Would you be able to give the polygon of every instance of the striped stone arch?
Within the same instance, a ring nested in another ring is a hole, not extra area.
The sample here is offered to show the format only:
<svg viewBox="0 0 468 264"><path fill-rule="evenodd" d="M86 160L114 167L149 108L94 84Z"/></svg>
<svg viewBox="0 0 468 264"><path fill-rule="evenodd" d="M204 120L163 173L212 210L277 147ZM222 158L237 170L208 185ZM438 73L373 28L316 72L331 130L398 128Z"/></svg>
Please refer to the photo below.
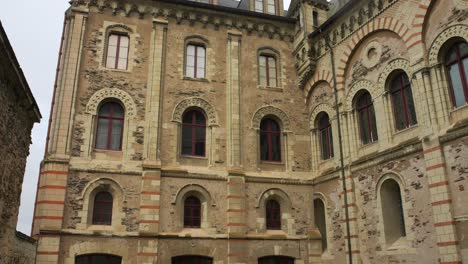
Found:
<svg viewBox="0 0 468 264"><path fill-rule="evenodd" d="M440 51L442 47L448 40L452 38L457 37L464 38L468 43L468 25L459 24L458 25L454 25L449 27L443 31L436 37L429 50L428 58L429 60L430 65L435 65L435 64L439 63L439 57Z"/></svg>
<svg viewBox="0 0 468 264"><path fill-rule="evenodd" d="M341 54L338 54L340 58L337 62L337 89L344 92L346 66L354 51L359 45L363 40L364 38L374 32L381 30L388 30L397 34L404 42L408 50L415 42L421 39L421 32L416 33L412 32L408 26L399 20L392 17L381 17L370 22L363 26L358 30L353 33L352 37L350 37L348 43Z"/></svg>
<svg viewBox="0 0 468 264"><path fill-rule="evenodd" d="M345 111L352 111L353 109L353 100L355 96L359 91L363 90L367 90L370 94L373 100L379 95L378 91L376 87L377 87L373 82L366 80L360 80L353 84L344 98L344 102L343 103Z"/></svg>
<svg viewBox="0 0 468 264"><path fill-rule="evenodd" d="M306 101L308 100L312 91L316 84L322 82L322 81L327 82L332 88L333 83L332 74L330 71L326 70L316 70L314 76L310 79L305 87L304 91L304 95L306 99Z"/></svg>
<svg viewBox="0 0 468 264"><path fill-rule="evenodd" d="M405 72L408 76L410 79L412 75L412 72L409 61L405 59L398 58L393 60L389 63L386 66L380 74L378 80L377 84L379 92L380 91L385 91L386 89L385 85L388 78L391 73L396 70L401 70Z"/></svg>

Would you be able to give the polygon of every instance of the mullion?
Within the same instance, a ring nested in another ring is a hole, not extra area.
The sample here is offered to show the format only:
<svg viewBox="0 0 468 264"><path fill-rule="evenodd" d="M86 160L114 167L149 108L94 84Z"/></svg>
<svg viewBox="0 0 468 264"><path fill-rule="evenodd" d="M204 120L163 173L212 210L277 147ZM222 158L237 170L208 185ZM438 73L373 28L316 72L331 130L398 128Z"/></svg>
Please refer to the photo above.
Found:
<svg viewBox="0 0 468 264"><path fill-rule="evenodd" d="M267 56L265 56L265 59L266 63L265 61L266 76L267 86L270 86L270 79L269 75L270 77L269 61L269 57Z"/></svg>
<svg viewBox="0 0 468 264"><path fill-rule="evenodd" d="M198 50L199 46L194 46L194 77L197 78L198 78L197 74L198 62Z"/></svg>
<svg viewBox="0 0 468 264"><path fill-rule="evenodd" d="M120 53L120 46L121 36L119 35L117 35L117 41L116 54L115 69L118 69L118 64L120 57L119 59Z"/></svg>

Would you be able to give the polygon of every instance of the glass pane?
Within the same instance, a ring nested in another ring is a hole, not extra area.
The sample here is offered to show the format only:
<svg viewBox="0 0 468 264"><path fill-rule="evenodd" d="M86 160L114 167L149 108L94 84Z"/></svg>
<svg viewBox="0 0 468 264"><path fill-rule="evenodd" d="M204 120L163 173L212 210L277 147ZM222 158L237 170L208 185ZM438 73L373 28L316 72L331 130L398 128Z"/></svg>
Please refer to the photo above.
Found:
<svg viewBox="0 0 468 264"><path fill-rule="evenodd" d="M274 14L276 13L275 10L276 12L275 8L276 10L275 5L275 0L268 0L268 13L270 14Z"/></svg>
<svg viewBox="0 0 468 264"><path fill-rule="evenodd" d="M183 123L186 124L192 124L193 120L193 112L191 111L187 112L183 115Z"/></svg>
<svg viewBox="0 0 468 264"><path fill-rule="evenodd" d="M272 160L275 161L280 161L281 159L281 147L280 136L278 135L274 135L276 136L272 136L272 145L273 143L272 150Z"/></svg>
<svg viewBox="0 0 468 264"><path fill-rule="evenodd" d="M275 77L271 77L269 82L269 86L272 87L277 87L277 81Z"/></svg>
<svg viewBox="0 0 468 264"><path fill-rule="evenodd" d="M128 56L128 48L121 48L119 51L119 59L126 59Z"/></svg>
<svg viewBox="0 0 468 264"><path fill-rule="evenodd" d="M377 127L376 121L375 110L373 105L371 105L369 109L370 113L370 119L372 132L371 130L371 138L372 142L374 142L378 140L378 136Z"/></svg>
<svg viewBox="0 0 468 264"><path fill-rule="evenodd" d="M124 116L124 111L122 107L118 104L116 103L112 103L113 111L112 115L114 116L112 117L123 118Z"/></svg>
<svg viewBox="0 0 468 264"><path fill-rule="evenodd" d="M370 135L368 119L367 111L365 109L360 111L359 112L359 116L361 135L361 139L364 144L366 144L370 142Z"/></svg>
<svg viewBox="0 0 468 264"><path fill-rule="evenodd" d="M98 119L98 125L96 141L96 148L101 149L107 149L108 136L109 128L109 120L107 119Z"/></svg>
<svg viewBox="0 0 468 264"><path fill-rule="evenodd" d="M269 120L270 125L271 127L271 131L276 132L280 132L280 128L277 122L273 121L274 120Z"/></svg>
<svg viewBox="0 0 468 264"><path fill-rule="evenodd" d="M110 148L113 150L120 150L121 148L121 144L123 125L123 121L121 120L113 120L112 123L111 143L111 144Z"/></svg>
<svg viewBox="0 0 468 264"><path fill-rule="evenodd" d="M188 45L187 48L187 55L191 56L195 56L195 46L193 45Z"/></svg>
<svg viewBox="0 0 468 264"><path fill-rule="evenodd" d="M118 40L118 35L110 35L109 38L109 46L117 46Z"/></svg>
<svg viewBox="0 0 468 264"><path fill-rule="evenodd" d="M462 83L458 64L454 64L449 67L449 72L452 86L454 101L455 99L455 106L458 107L465 105L465 101Z"/></svg>
<svg viewBox="0 0 468 264"><path fill-rule="evenodd" d="M205 140L206 132L205 134L205 129L203 126L202 128L198 127L197 129L196 127L196 138L195 155L200 156L204 156L205 154Z"/></svg>
<svg viewBox="0 0 468 264"><path fill-rule="evenodd" d="M184 125L182 129L182 154L187 155L192 155L192 127L190 126L186 126Z"/></svg>
<svg viewBox="0 0 468 264"><path fill-rule="evenodd" d="M261 133L260 138L260 152L261 160L267 160L268 158L268 138L266 134L265 133Z"/></svg>
<svg viewBox="0 0 468 264"><path fill-rule="evenodd" d="M194 78L195 76L195 71L193 66L187 66L186 71L186 76L189 77Z"/></svg>
<svg viewBox="0 0 468 264"><path fill-rule="evenodd" d="M258 12L263 12L263 0L255 0L255 11Z"/></svg>
<svg viewBox="0 0 468 264"><path fill-rule="evenodd" d="M199 112L197 112L196 115L196 124L201 125L205 125L205 118L203 114Z"/></svg>
<svg viewBox="0 0 468 264"><path fill-rule="evenodd" d="M264 56L260 56L259 59L259 65L262 66L266 66L266 57Z"/></svg>
<svg viewBox="0 0 468 264"><path fill-rule="evenodd" d="M99 110L99 116L101 117L105 116L106 117L110 117L111 113L111 108L113 108L113 103L106 103L102 105Z"/></svg>
<svg viewBox="0 0 468 264"><path fill-rule="evenodd" d="M468 44L467 42L463 42L459 44L460 56L463 57L466 55L468 55Z"/></svg>
<svg viewBox="0 0 468 264"><path fill-rule="evenodd" d="M108 57L114 57L115 59L117 52L117 47L115 46L109 46L108 49Z"/></svg>
<svg viewBox="0 0 468 264"><path fill-rule="evenodd" d="M449 51L447 55L446 56L446 62L452 63L453 62L457 60L457 49L455 44Z"/></svg>
<svg viewBox="0 0 468 264"><path fill-rule="evenodd" d="M464 59L463 62L464 74L465 74L464 78L465 76L465 82L468 82L468 57ZM465 91L467 91L468 89L468 87L465 87Z"/></svg>
<svg viewBox="0 0 468 264"><path fill-rule="evenodd" d="M205 76L205 69L203 68L198 68L197 70L197 74L196 78L204 78Z"/></svg>
<svg viewBox="0 0 468 264"><path fill-rule="evenodd" d="M327 136L328 131L327 129L320 131L320 139L322 155L322 159L325 160L329 158L329 157L328 134Z"/></svg>
<svg viewBox="0 0 468 264"><path fill-rule="evenodd" d="M106 66L108 68L115 68L115 65L116 61L115 57L111 57L109 56L107 57Z"/></svg>
<svg viewBox="0 0 468 264"><path fill-rule="evenodd" d="M205 54L206 50L205 47L199 46L197 48L197 53L198 57L203 58L205 58Z"/></svg>
<svg viewBox="0 0 468 264"><path fill-rule="evenodd" d="M394 109L395 121L395 126L397 130L400 130L406 128L405 119L405 111L403 106L402 95L400 91L399 91L392 94L393 105Z"/></svg>
<svg viewBox="0 0 468 264"><path fill-rule="evenodd" d="M118 67L117 68L121 70L126 70L127 68L127 59L123 58L125 59L119 59L118 63Z"/></svg>
<svg viewBox="0 0 468 264"><path fill-rule="evenodd" d="M187 55L187 60L186 62L188 66L195 66L195 56L191 55Z"/></svg>
<svg viewBox="0 0 468 264"><path fill-rule="evenodd" d="M415 107L413 98L412 91L411 87L407 87L409 88L406 88L404 92L405 92L407 103L408 112L409 118L409 123L410 125L414 125L417 124L417 119Z"/></svg>
<svg viewBox="0 0 468 264"><path fill-rule="evenodd" d="M129 37L125 36L120 36L120 46L121 48L125 48L129 47Z"/></svg>

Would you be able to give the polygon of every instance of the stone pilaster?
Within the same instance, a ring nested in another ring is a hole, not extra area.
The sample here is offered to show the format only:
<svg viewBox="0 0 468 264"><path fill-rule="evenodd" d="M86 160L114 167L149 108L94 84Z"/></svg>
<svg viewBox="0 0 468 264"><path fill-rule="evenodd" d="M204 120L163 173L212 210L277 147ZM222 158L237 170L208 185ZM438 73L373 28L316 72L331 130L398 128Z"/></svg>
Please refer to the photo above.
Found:
<svg viewBox="0 0 468 264"><path fill-rule="evenodd" d="M227 53L227 108L226 115L227 119L228 151L228 165L232 167L238 167L242 165L241 154L241 115L240 111L241 107L240 96L241 92L240 73L239 67L241 58L241 33L234 32L230 32L228 36Z"/></svg>
<svg viewBox="0 0 468 264"><path fill-rule="evenodd" d="M156 169L152 170L148 170L143 172L141 184L140 205L140 211L139 230L140 234L149 235L153 235L159 233L159 227L160 221L159 217L160 207L160 193L161 171Z"/></svg>
<svg viewBox="0 0 468 264"><path fill-rule="evenodd" d="M138 246L137 261L138 264L157 263L158 255L158 242L156 239L144 238L139 238L138 242Z"/></svg>
<svg viewBox="0 0 468 264"><path fill-rule="evenodd" d="M342 196L347 195L347 204L343 203L342 208L342 218L343 228L345 236L345 250L346 254L347 262L349 262L348 257L349 252L348 249L348 235L346 229L346 223L349 223L350 230L351 252L353 260L353 264L357 264L361 263L360 253L359 236L359 228L357 220L358 214L358 207L356 202L356 198L354 182L353 177L350 171L347 171L345 180L346 184L346 191L342 191L341 194ZM346 207L348 208L349 218L346 218ZM344 196L343 201L344 203Z"/></svg>
<svg viewBox="0 0 468 264"><path fill-rule="evenodd" d="M164 71L166 42L167 22L163 21L153 21L153 29L151 35L151 39L149 59L149 67L147 87L148 87L146 99L146 109L145 136L144 155L145 163L159 163L160 158L159 155L160 142L161 120L162 94L164 83Z"/></svg>
<svg viewBox="0 0 468 264"><path fill-rule="evenodd" d="M227 253L228 263L246 263L245 258L247 257L245 248L247 244L244 238L247 231L246 212L246 204L245 181L244 177L239 174L231 172L232 176L228 176L227 187L227 195L226 199L227 203L227 225L229 237L233 239L228 239L228 251Z"/></svg>

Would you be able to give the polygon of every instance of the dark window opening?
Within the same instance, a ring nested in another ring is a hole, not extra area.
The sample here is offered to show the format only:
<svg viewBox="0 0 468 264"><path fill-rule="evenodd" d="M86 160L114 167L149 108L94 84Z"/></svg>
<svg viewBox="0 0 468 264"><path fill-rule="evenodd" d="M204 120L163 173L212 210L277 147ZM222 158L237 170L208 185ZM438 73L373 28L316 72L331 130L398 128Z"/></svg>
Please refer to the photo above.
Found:
<svg viewBox="0 0 468 264"><path fill-rule="evenodd" d="M406 231L404 217L403 206L401 192L399 184L395 181L390 179L383 182L380 192L381 198L381 204L383 212L383 217L385 233L386 240L388 244L391 244L400 238L406 236Z"/></svg>
<svg viewBox="0 0 468 264"><path fill-rule="evenodd" d="M450 89L450 93L453 103L455 107L459 107L468 104L468 43L464 42L459 42L452 46L446 56L445 60L446 70L449 82Z"/></svg>
<svg viewBox="0 0 468 264"><path fill-rule="evenodd" d="M199 199L193 196L189 196L185 201L184 204L184 227L189 228L200 228L201 226L201 203Z"/></svg>
<svg viewBox="0 0 468 264"><path fill-rule="evenodd" d="M258 259L258 263L261 264L294 264L294 258L282 256L266 256L268 257L263 257Z"/></svg>
<svg viewBox="0 0 468 264"><path fill-rule="evenodd" d="M92 255L87 255L77 256L75 259L75 264L121 264L122 261L120 256L116 256L104 254L90 254Z"/></svg>
<svg viewBox="0 0 468 264"><path fill-rule="evenodd" d="M124 120L124 110L122 106L118 103L114 102L109 102L102 105L99 110L98 114L96 143L95 145L96 149L111 150L121 150L123 132Z"/></svg>
<svg viewBox="0 0 468 264"><path fill-rule="evenodd" d="M333 143L332 130L331 125L328 114L324 113L323 113L319 115L318 119L318 123L319 137L321 149L321 155L323 160L327 160L333 157L334 156Z"/></svg>
<svg viewBox="0 0 468 264"><path fill-rule="evenodd" d="M111 225L112 221L113 198L111 194L108 192L101 192L97 193L94 200L92 224L95 225Z"/></svg>
<svg viewBox="0 0 468 264"><path fill-rule="evenodd" d="M366 91L357 98L356 105L358 116L361 135L361 141L365 144L376 142L378 139L376 119L375 112L372 100L371 95Z"/></svg>
<svg viewBox="0 0 468 264"><path fill-rule="evenodd" d="M320 27L319 26L319 19L318 15L319 15L317 11L313 11L313 24L314 28Z"/></svg>
<svg viewBox="0 0 468 264"><path fill-rule="evenodd" d="M390 91L391 95L396 126L396 130L401 130L417 124L416 112L413 98L411 85L408 77L405 73L401 72L392 79L390 86Z"/></svg>
<svg viewBox="0 0 468 264"><path fill-rule="evenodd" d="M260 143L261 161L266 161L281 162L281 132L279 124L271 118L266 118L261 121L260 130Z"/></svg>
<svg viewBox="0 0 468 264"><path fill-rule="evenodd" d="M202 157L205 156L206 140L206 120L204 114L197 110L192 110L187 112L183 115L182 134L182 155L198 156Z"/></svg>
<svg viewBox="0 0 468 264"><path fill-rule="evenodd" d="M314 202L314 218L316 227L317 227L321 234L322 238L322 251L325 251L327 248L327 239L326 222L325 207L323 201L320 199L315 199Z"/></svg>
<svg viewBox="0 0 468 264"><path fill-rule="evenodd" d="M212 264L213 262L212 258L208 257L200 256L179 256L177 257L173 257L172 260L172 264Z"/></svg>
<svg viewBox="0 0 468 264"><path fill-rule="evenodd" d="M267 230L281 230L281 213L280 204L275 200L268 200L266 204L266 226Z"/></svg>

